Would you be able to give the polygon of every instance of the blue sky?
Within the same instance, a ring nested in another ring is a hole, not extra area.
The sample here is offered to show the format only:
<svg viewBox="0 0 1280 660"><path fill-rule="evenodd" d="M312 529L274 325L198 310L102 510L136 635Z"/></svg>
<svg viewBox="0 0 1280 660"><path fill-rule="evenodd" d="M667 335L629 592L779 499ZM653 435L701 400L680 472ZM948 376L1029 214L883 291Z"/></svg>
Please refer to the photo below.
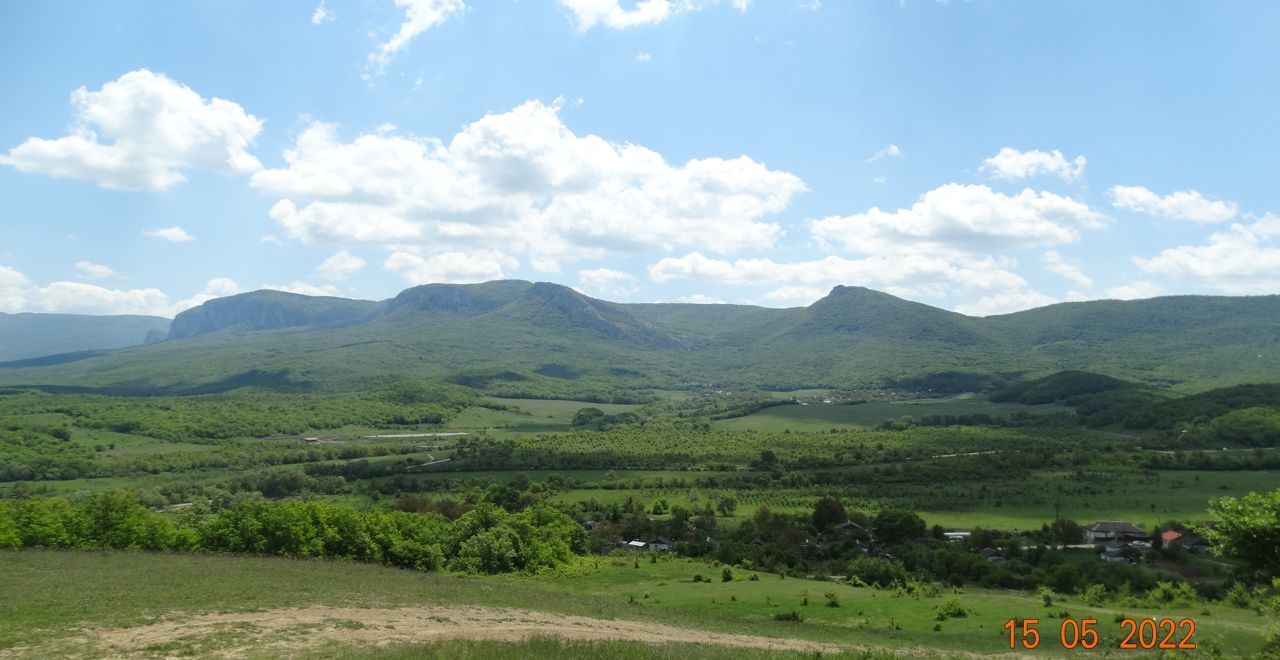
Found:
<svg viewBox="0 0 1280 660"><path fill-rule="evenodd" d="M0 230L0 311L173 314L210 297L266 287L379 300L415 283L513 278L556 281L613 301L738 301L777 306L806 305L837 284L861 285L969 314L1004 313L1060 301L1196 293L1243 295L1280 293L1279 167L1280 5L1269 2L1112 2L712 0L328 0L299 2L41 2L0 4Z"/></svg>

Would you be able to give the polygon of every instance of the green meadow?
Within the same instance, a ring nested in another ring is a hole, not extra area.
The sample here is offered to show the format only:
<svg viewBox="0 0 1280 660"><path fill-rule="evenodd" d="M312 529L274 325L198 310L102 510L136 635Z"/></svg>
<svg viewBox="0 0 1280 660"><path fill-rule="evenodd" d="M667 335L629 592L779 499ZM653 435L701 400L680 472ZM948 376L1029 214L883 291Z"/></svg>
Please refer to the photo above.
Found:
<svg viewBox="0 0 1280 660"><path fill-rule="evenodd" d="M0 587L7 596L0 604L0 647L31 656L44 654L93 655L95 648L85 646L83 630L128 628L205 613L268 613L299 607L392 608L462 606L493 607L657 624L712 633L747 633L762 637L810 641L845 648L852 657L930 650L942 656L959 653L996 656L1007 652L1008 638L1002 627L1009 618L1039 618L1046 642L1035 655L1069 656L1056 639L1062 618L1097 618L1103 648L1119 645L1118 618L1194 618L1197 624L1196 640L1203 654L1236 657L1256 651L1269 620L1255 612L1216 604L1178 609L1091 607L1074 597L1054 596L1050 605L1041 596L977 589L944 589L932 594L877 589L735 569L731 581L723 581L720 568L700 562L648 555L584 558L560 572L536 576L480 579L440 574L425 574L345 562L126 552L25 552L0 554L7 570L0 572ZM693 645L677 645L697 657L794 657ZM336 642L307 651L315 657L368 656L370 649L356 650ZM562 642L536 640L512 644L483 644L466 652L489 648L510 656L517 648L535 649ZM409 657L414 649L444 653L465 641L392 648L390 657ZM213 641L187 637L177 646L158 645L145 655L183 649L210 649ZM938 614L954 598L964 601L965 614L940 618ZM660 646L642 657L672 657ZM570 651L584 658L590 644ZM693 582L695 574L707 575L711 581ZM218 633L235 638L234 626Z"/></svg>

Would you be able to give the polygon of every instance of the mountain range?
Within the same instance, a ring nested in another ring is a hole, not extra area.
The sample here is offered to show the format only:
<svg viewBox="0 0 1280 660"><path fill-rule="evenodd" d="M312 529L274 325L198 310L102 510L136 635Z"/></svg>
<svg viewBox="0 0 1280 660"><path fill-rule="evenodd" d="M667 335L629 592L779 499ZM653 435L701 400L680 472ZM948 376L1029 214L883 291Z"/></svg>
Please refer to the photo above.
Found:
<svg viewBox="0 0 1280 660"><path fill-rule="evenodd" d="M144 344L149 340L157 341L167 336L170 320L162 317L129 315L106 316L26 313L14 314L0 313L0 361L11 361L72 352L112 349Z"/></svg>
<svg viewBox="0 0 1280 660"><path fill-rule="evenodd" d="M496 393L548 396L621 396L635 390L700 385L785 389L939 383L958 375L1035 376L1067 369L1087 370L1136 381L1191 390L1241 382L1280 381L1280 297L1169 296L1144 300L1070 302L999 316L971 317L855 286L839 286L808 307L780 309L742 305L624 304L595 299L559 284L508 280L466 285L434 284L413 287L386 301L368 301L261 290L213 300L177 315L162 341L112 350L92 350L0 363L0 385L129 394L210 392L250 385L297 391L331 391L364 388L392 378L442 379ZM6 356L31 357L40 345L17 343L7 348ZM161 318L139 332L155 330Z"/></svg>

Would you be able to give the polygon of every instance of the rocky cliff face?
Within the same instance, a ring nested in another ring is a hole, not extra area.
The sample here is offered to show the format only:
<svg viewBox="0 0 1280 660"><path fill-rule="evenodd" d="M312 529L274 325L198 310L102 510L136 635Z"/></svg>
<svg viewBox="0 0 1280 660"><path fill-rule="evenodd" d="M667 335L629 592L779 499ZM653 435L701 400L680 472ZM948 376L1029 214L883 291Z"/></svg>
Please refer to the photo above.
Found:
<svg viewBox="0 0 1280 660"><path fill-rule="evenodd" d="M504 291L488 291L480 285L429 284L411 288L402 292L386 304L388 313L400 311L404 313L411 311L440 312L471 314L484 313L495 309L510 301L509 296L504 296Z"/></svg>
<svg viewBox="0 0 1280 660"><path fill-rule="evenodd" d="M323 297L313 297L276 291L257 291L209 301L181 313L172 321L167 338L171 340L185 338L231 328L243 330L269 330L296 327L339 327L364 322L376 317L384 307L382 303Z"/></svg>
<svg viewBox="0 0 1280 660"><path fill-rule="evenodd" d="M612 338L635 344L658 348L685 348L687 342L663 332L655 326L626 311L622 306L588 297L568 287L546 282L539 282L534 284L517 299L504 308L503 312L509 315L526 319L548 327L570 327L584 329Z"/></svg>

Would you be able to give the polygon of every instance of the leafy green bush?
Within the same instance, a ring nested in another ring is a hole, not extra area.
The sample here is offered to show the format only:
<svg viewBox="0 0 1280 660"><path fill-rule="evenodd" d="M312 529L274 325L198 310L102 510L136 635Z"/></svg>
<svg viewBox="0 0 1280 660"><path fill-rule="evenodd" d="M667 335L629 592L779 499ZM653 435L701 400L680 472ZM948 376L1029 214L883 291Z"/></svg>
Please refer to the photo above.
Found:
<svg viewBox="0 0 1280 660"><path fill-rule="evenodd" d="M966 617L972 613L972 609L964 605L960 599L956 598L951 598L934 608L935 615L935 619L939 621L944 621L949 618L961 618Z"/></svg>
<svg viewBox="0 0 1280 660"><path fill-rule="evenodd" d="M897 561L881 558L864 556L856 559L851 563L848 569L848 575L852 578L856 578L868 585L884 589L907 583L908 577L906 569Z"/></svg>

